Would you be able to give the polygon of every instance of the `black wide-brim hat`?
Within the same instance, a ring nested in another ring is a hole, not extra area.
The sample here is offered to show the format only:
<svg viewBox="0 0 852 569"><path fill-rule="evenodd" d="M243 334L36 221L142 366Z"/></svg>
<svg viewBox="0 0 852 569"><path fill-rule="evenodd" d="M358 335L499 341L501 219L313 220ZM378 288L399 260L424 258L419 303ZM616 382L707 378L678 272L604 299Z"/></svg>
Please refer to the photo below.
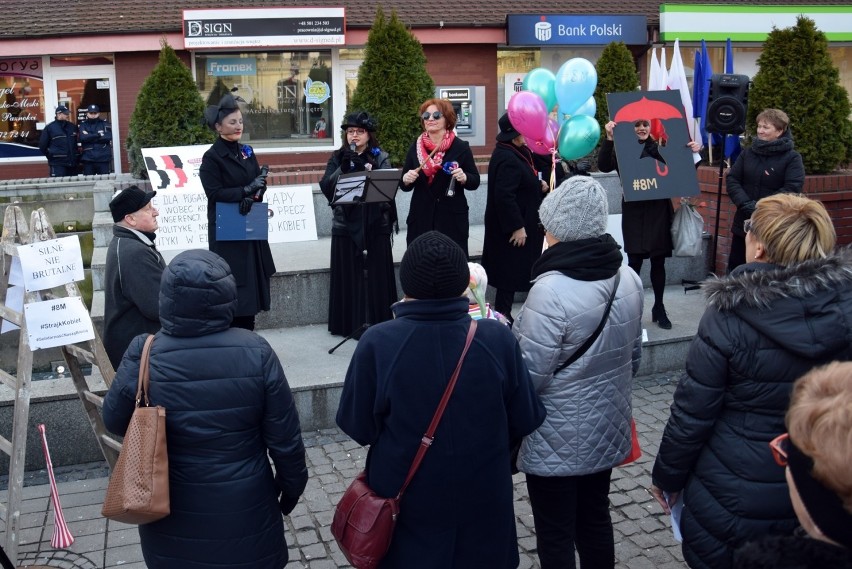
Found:
<svg viewBox="0 0 852 569"><path fill-rule="evenodd" d="M376 129L376 121L366 112L363 111L355 113L347 115L341 125L341 129L344 130L351 127L354 128L362 128L369 132L374 132Z"/></svg>
<svg viewBox="0 0 852 569"><path fill-rule="evenodd" d="M495 138L499 142L509 142L521 135L520 134L511 123L508 113L504 113L499 119L498 124L500 131Z"/></svg>

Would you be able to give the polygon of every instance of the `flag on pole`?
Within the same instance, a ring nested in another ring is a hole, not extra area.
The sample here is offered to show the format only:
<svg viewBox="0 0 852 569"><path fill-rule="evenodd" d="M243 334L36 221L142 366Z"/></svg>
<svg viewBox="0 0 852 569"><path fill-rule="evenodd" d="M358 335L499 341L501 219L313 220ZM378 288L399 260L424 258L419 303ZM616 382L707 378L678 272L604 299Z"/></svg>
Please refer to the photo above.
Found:
<svg viewBox="0 0 852 569"><path fill-rule="evenodd" d="M648 91L661 90L658 84L660 80L661 76L660 64L657 56L657 52L656 48L652 48L649 78L648 79Z"/></svg>
<svg viewBox="0 0 852 569"><path fill-rule="evenodd" d="M39 424L37 428L41 436L43 450L46 462L46 466L50 484L50 493L54 511L54 530L51 542L51 546L56 549L64 549L69 547L74 542L74 538L69 529L65 521L61 506L56 482L46 438L45 424Z"/></svg>
<svg viewBox="0 0 852 569"><path fill-rule="evenodd" d="M693 116L700 119L699 131L702 144L706 146L708 143L708 134L706 130L707 107L710 87L710 78L713 73L712 66L708 54L705 40L701 39L701 49L696 51L695 58L695 68L693 80Z"/></svg>
<svg viewBox="0 0 852 569"><path fill-rule="evenodd" d="M666 68L665 47L661 47L660 59L657 63L656 56L656 50L652 50L651 75L649 78L648 87L648 91L655 91L666 90L668 80ZM650 120L650 135L657 141L663 142L668 139L661 121L652 117L648 117Z"/></svg>
<svg viewBox="0 0 852 569"><path fill-rule="evenodd" d="M689 131L690 140L694 141L701 139L696 132L694 121L690 120L693 115L693 105L680 51L679 46L679 41L677 38L674 43L671 65L668 75L667 84L667 89L679 91L680 97Z"/></svg>
<svg viewBox="0 0 852 569"><path fill-rule="evenodd" d="M738 135L725 135L724 158L730 158L731 165L735 162L741 151L740 141ZM725 73L730 74L734 74L734 66L733 53L731 39L727 37L726 45L725 68Z"/></svg>

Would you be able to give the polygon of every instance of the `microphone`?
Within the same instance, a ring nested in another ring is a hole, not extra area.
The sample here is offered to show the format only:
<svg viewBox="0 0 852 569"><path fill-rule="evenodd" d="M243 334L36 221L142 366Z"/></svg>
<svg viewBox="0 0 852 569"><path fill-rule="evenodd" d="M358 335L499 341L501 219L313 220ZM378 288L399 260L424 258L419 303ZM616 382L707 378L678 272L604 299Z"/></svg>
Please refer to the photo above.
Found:
<svg viewBox="0 0 852 569"><path fill-rule="evenodd" d="M355 142L351 142L353 143L350 143L350 149L353 153L356 152L356 146ZM354 171L355 166L354 161L350 160L350 171Z"/></svg>

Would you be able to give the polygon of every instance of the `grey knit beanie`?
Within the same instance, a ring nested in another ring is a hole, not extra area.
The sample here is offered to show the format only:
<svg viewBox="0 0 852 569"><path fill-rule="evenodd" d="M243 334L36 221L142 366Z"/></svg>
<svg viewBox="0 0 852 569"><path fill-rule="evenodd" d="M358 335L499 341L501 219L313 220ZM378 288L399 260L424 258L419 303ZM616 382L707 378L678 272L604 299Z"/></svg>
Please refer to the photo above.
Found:
<svg viewBox="0 0 852 569"><path fill-rule="evenodd" d="M400 282L405 295L414 299L444 299L462 296L469 283L469 271L464 251L451 239L438 231L430 231L419 236L408 246L400 265Z"/></svg>
<svg viewBox="0 0 852 569"><path fill-rule="evenodd" d="M545 197L539 209L539 216L544 228L560 241L565 242L598 237L606 233L607 226L608 204L606 192L602 186L590 176L572 176Z"/></svg>

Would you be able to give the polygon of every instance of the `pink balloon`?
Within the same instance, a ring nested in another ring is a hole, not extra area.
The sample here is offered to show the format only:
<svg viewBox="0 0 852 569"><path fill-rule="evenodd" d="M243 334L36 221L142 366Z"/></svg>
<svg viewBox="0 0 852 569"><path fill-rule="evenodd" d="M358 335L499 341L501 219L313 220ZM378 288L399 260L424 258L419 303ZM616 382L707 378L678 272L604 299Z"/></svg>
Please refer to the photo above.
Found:
<svg viewBox="0 0 852 569"><path fill-rule="evenodd" d="M521 91L514 94L508 102L508 113L512 126L527 139L535 141L543 140L547 129L548 113L543 99L537 94L527 91Z"/></svg>
<svg viewBox="0 0 852 569"><path fill-rule="evenodd" d="M557 146L557 139L559 127L558 123L552 119L547 119L547 126L543 138L530 142L529 140L527 144L532 151L541 155L551 155Z"/></svg>

